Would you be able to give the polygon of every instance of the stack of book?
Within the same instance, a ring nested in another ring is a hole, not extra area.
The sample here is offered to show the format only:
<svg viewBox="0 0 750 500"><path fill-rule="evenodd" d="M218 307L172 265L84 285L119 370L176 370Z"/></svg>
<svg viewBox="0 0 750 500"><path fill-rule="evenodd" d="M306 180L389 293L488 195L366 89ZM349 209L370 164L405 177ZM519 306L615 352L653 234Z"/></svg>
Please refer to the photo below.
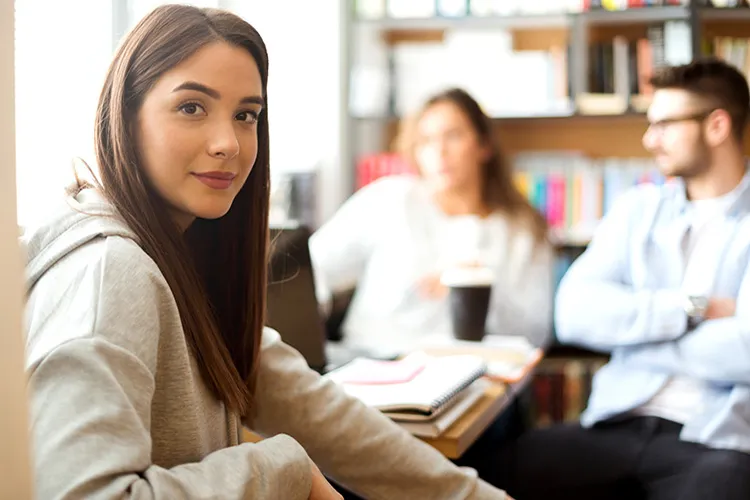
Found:
<svg viewBox="0 0 750 500"><path fill-rule="evenodd" d="M506 387L505 396L508 401L530 380L534 367L542 360L543 350L531 345L524 337L488 335L482 342L459 341L443 336L425 339L420 345L421 349L397 361L382 361L359 358L325 376L341 385L348 394L379 410L416 436L434 438L439 437L480 400L487 390L489 384L501 384Z"/></svg>
<svg viewBox="0 0 750 500"><path fill-rule="evenodd" d="M488 367L481 357L469 355L432 356L420 351L411 354L397 361L383 361L364 358L358 358L324 376L341 385L344 391L367 405L377 409L415 435L426 437L438 437L477 402L483 396L488 381L482 379Z"/></svg>
<svg viewBox="0 0 750 500"><path fill-rule="evenodd" d="M586 355L554 359L547 359L543 361L535 372L531 385L532 397L529 419L531 427L542 428L558 423L577 421L586 407L591 391L592 381L595 374L607 361L606 356Z"/></svg>

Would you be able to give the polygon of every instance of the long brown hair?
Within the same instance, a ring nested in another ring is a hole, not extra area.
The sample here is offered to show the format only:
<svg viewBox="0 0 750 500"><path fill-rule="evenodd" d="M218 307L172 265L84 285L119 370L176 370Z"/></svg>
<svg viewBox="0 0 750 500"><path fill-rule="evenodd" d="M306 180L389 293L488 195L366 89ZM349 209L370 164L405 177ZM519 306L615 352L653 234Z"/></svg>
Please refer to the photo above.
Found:
<svg viewBox="0 0 750 500"><path fill-rule="evenodd" d="M186 337L207 384L229 409L245 415L251 410L257 375L257 364L265 311L269 191L269 147L266 88L268 68L267 53L263 40L254 28L235 15L216 9L202 9L179 5L168 5L157 8L140 21L121 44L108 71L97 109L95 129L95 150L104 194L138 237L141 247L157 264L173 293ZM216 220L196 219L184 235L170 216L167 204L157 193L144 173L133 132L139 110L146 95L160 77L205 46L218 40L246 49L255 60L261 75L265 105L257 123L258 151L254 167L227 214Z"/></svg>
<svg viewBox="0 0 750 500"><path fill-rule="evenodd" d="M425 112L434 105L442 103L451 103L461 110L468 119L480 142L488 148L490 152L488 159L481 167L482 183L482 201L488 210L504 212L515 224L529 226L537 242L547 241L548 227L545 219L531 204L514 182L512 165L504 156L493 131L492 122L474 98L462 89L452 88L437 94L428 99L419 111L411 119L405 120L396 140L396 148L416 166L414 155L417 124Z"/></svg>

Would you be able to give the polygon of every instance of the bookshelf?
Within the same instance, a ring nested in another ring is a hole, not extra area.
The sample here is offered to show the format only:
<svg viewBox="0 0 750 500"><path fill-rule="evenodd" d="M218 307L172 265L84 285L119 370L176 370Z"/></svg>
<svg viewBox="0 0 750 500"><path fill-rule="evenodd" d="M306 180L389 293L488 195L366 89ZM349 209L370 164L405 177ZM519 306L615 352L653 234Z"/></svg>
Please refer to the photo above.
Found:
<svg viewBox="0 0 750 500"><path fill-rule="evenodd" d="M688 60L696 54L714 52L708 41L730 38L750 40L746 34L750 24L750 8L713 8L708 1L663 0L661 6L634 7L616 11L597 9L584 10L583 5L598 2L565 0L543 2L553 10L536 6L534 12L478 16L471 14L472 0L446 2L434 1L435 15L395 18L389 16L390 0L361 1L352 2L347 39L348 49L346 76L349 91L347 155L353 170L361 157L389 150L397 133L400 118L418 105L424 97L439 89L417 91L407 88L411 83L404 70L424 59L438 59L437 46L450 47L452 60L479 58L483 70L472 81L486 79L501 88L502 80L527 80L533 87L535 78L525 78L524 67L544 71L537 57L544 53L562 57L562 73L551 70L544 76L555 79L556 100L546 95L548 106L532 106L541 99L527 99L529 105L510 106L485 85L477 90L463 86L484 105L493 119L495 131L503 150L510 156L531 152L575 151L593 160L609 158L649 158L640 141L647 126L645 114L649 95L639 92L645 81L636 67L630 67L631 81L617 83L606 77L603 83L592 76L607 71L615 73L611 60L602 60L591 48L602 46L608 50L619 41L628 65L640 42L661 43L662 59L674 64L670 59ZM493 59L494 50L507 50L520 55L519 64L509 66L507 57L495 65L486 62ZM585 245L588 239L579 235L569 238L558 232L555 238L561 248ZM467 14L437 15L440 3L454 7L463 3ZM406 7L426 11L429 1L418 0ZM524 2L509 0L505 2L481 2L485 4L512 4L520 9ZM363 18L357 10L365 3L371 17ZM477 71L462 63L456 72ZM750 155L750 135L748 131L746 147ZM495 66L509 67L505 74ZM433 79L439 81L446 76L441 74ZM479 47L479 53L472 53L472 47Z"/></svg>
<svg viewBox="0 0 750 500"><path fill-rule="evenodd" d="M644 113L649 101L637 67L628 66L636 81L627 81L627 91L618 95L613 81L596 80L601 68L592 48L601 45L627 47L628 61L640 43L659 44L660 57L670 64L680 64L670 60L712 54L744 57L746 75L750 73L750 7L713 8L708 1L663 0L660 6L635 7L617 11L598 9L584 10L581 6L597 1L547 0L543 3L559 9L540 13L541 0L481 2L537 8L535 12L480 16L465 15L392 18L387 16L387 0L369 2L358 0L356 4L380 4L382 17L360 19L353 1L347 32L346 87L349 91L347 156L354 173L359 159L389 150L405 110L416 105L418 92L404 92L404 86L412 83L403 74L403 68L418 63L420 52L425 59L438 58L438 46L447 46L454 50L451 61L459 61L457 72L473 70L462 60L477 59L487 74L475 72L502 89L502 78L531 80L520 70L526 66L542 71L543 63L533 59L546 53L564 57L564 77L552 71L545 75L561 78L554 86L563 85L568 106L549 99L549 108L503 109L501 98L484 107L492 117L496 134L505 153L517 159L528 154L566 156L572 152L586 159L585 171L599 176L598 187L583 197L598 196L600 216L606 208L607 173L616 172L619 161L623 171L632 171L631 162L644 163L650 158L640 142L648 124ZM577 418L588 396L592 374L608 359L602 355L555 344L530 387L531 402L528 416L536 426ZM569 265L584 251L590 239L590 231L575 231L566 226L553 228L551 236L558 248L557 279L561 278ZM529 56L513 67L506 58L496 64L506 66L505 75L490 63L494 57L489 47ZM496 97L488 87L467 88L482 104ZM572 161L560 161L556 172L570 172ZM750 132L746 132L745 150L750 156ZM428 3L423 0L406 0L423 7ZM629 0L628 4L638 4L640 0ZM461 2L443 2L454 6ZM618 102L613 96L625 97Z"/></svg>

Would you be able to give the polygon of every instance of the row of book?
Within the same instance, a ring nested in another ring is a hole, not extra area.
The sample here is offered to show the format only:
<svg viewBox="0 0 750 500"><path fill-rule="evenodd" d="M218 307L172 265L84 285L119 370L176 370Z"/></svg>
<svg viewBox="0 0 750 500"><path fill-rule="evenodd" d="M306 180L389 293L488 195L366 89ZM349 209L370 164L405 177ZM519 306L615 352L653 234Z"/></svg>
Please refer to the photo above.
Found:
<svg viewBox="0 0 750 500"><path fill-rule="evenodd" d="M359 64L352 68L349 106L352 116L405 116L417 110L429 96L450 87L461 87L475 97L490 116L497 117L571 115L576 109L583 114L618 114L631 109L642 112L648 107L648 99L630 99L634 96L649 96L653 93L648 82L655 69L664 65L684 64L692 59L691 27L686 21L669 21L648 26L646 37L634 41L619 35L608 41L598 41L589 45L588 94L608 94L616 98L601 108L582 95L571 96L571 50L563 41L544 50L516 50L512 32L508 30L479 31L463 30L448 31L439 41L429 42L400 43L390 49L389 64L379 66L371 62ZM523 78L507 78L508 74L523 75Z"/></svg>
<svg viewBox="0 0 750 500"><path fill-rule="evenodd" d="M688 6L693 2L702 7L727 8L743 8L748 6L746 0L692 0L659 0L583 0L582 11L605 9L609 11L618 11L641 8L668 6Z"/></svg>
<svg viewBox="0 0 750 500"><path fill-rule="evenodd" d="M588 93L576 97L577 110L583 114L619 114L627 111L646 112L654 90L649 81L655 70L663 66L686 64L692 60L691 28L689 22L676 20L652 24L646 27L646 36L633 40L621 35L615 36L612 40L590 43L588 49Z"/></svg>
<svg viewBox="0 0 750 500"><path fill-rule="evenodd" d="M543 360L537 368L531 383L531 402L527 418L530 425L536 428L543 428L558 423L577 421L585 408L591 392L591 385L593 376L606 362L606 356L586 356L584 357L558 358L551 358Z"/></svg>
<svg viewBox="0 0 750 500"><path fill-rule="evenodd" d="M714 37L713 38L704 40L703 47L704 52L715 56L738 68L746 77L750 78L750 38Z"/></svg>
<svg viewBox="0 0 750 500"><path fill-rule="evenodd" d="M356 189L359 189L382 177L405 174L416 174L410 163L398 154L392 153L376 153L361 156L357 162L355 179Z"/></svg>
<svg viewBox="0 0 750 500"><path fill-rule="evenodd" d="M608 42L593 43L589 45L589 88L590 92L628 94L651 94L653 91L649 83L649 79L653 73L654 69L666 65L676 65L688 63L691 59L691 32L689 24L683 21L669 21L661 24L654 24L647 27L647 36L636 40L629 40L622 36L617 36Z"/></svg>
<svg viewBox="0 0 750 500"><path fill-rule="evenodd" d="M650 160L639 158L617 158L593 159L577 154L536 154L519 155L516 160L517 169L514 176L519 188L540 213L545 216L555 238L562 244L585 244L590 238L597 224L621 194L634 186L644 183L662 184L666 180Z"/></svg>

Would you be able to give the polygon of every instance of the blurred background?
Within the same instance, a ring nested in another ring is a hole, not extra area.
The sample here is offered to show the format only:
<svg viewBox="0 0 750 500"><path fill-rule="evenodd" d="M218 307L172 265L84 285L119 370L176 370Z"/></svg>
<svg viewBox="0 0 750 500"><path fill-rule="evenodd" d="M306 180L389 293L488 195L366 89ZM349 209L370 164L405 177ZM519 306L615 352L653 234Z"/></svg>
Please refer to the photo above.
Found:
<svg viewBox="0 0 750 500"><path fill-rule="evenodd" d="M330 217L347 197L376 178L406 171L410 167L392 151L399 122L438 90L459 86L471 93L489 114L503 151L514 161L516 182L549 223L558 254L558 277L584 249L598 221L621 192L639 182L664 182L641 144L650 94L648 78L658 66L686 63L697 55L714 54L750 72L750 8L742 0L365 0L197 0L180 3L229 9L254 24L266 41L270 57L269 106L273 184L272 215L274 222L297 219L314 229ZM19 225L23 225L42 212L71 174L71 166L77 157L93 165L93 116L105 70L123 35L144 15L163 1L151 0L15 0L17 186ZM589 353L567 351L547 363L535 382L537 424L576 418L588 395L587 381L603 360Z"/></svg>

